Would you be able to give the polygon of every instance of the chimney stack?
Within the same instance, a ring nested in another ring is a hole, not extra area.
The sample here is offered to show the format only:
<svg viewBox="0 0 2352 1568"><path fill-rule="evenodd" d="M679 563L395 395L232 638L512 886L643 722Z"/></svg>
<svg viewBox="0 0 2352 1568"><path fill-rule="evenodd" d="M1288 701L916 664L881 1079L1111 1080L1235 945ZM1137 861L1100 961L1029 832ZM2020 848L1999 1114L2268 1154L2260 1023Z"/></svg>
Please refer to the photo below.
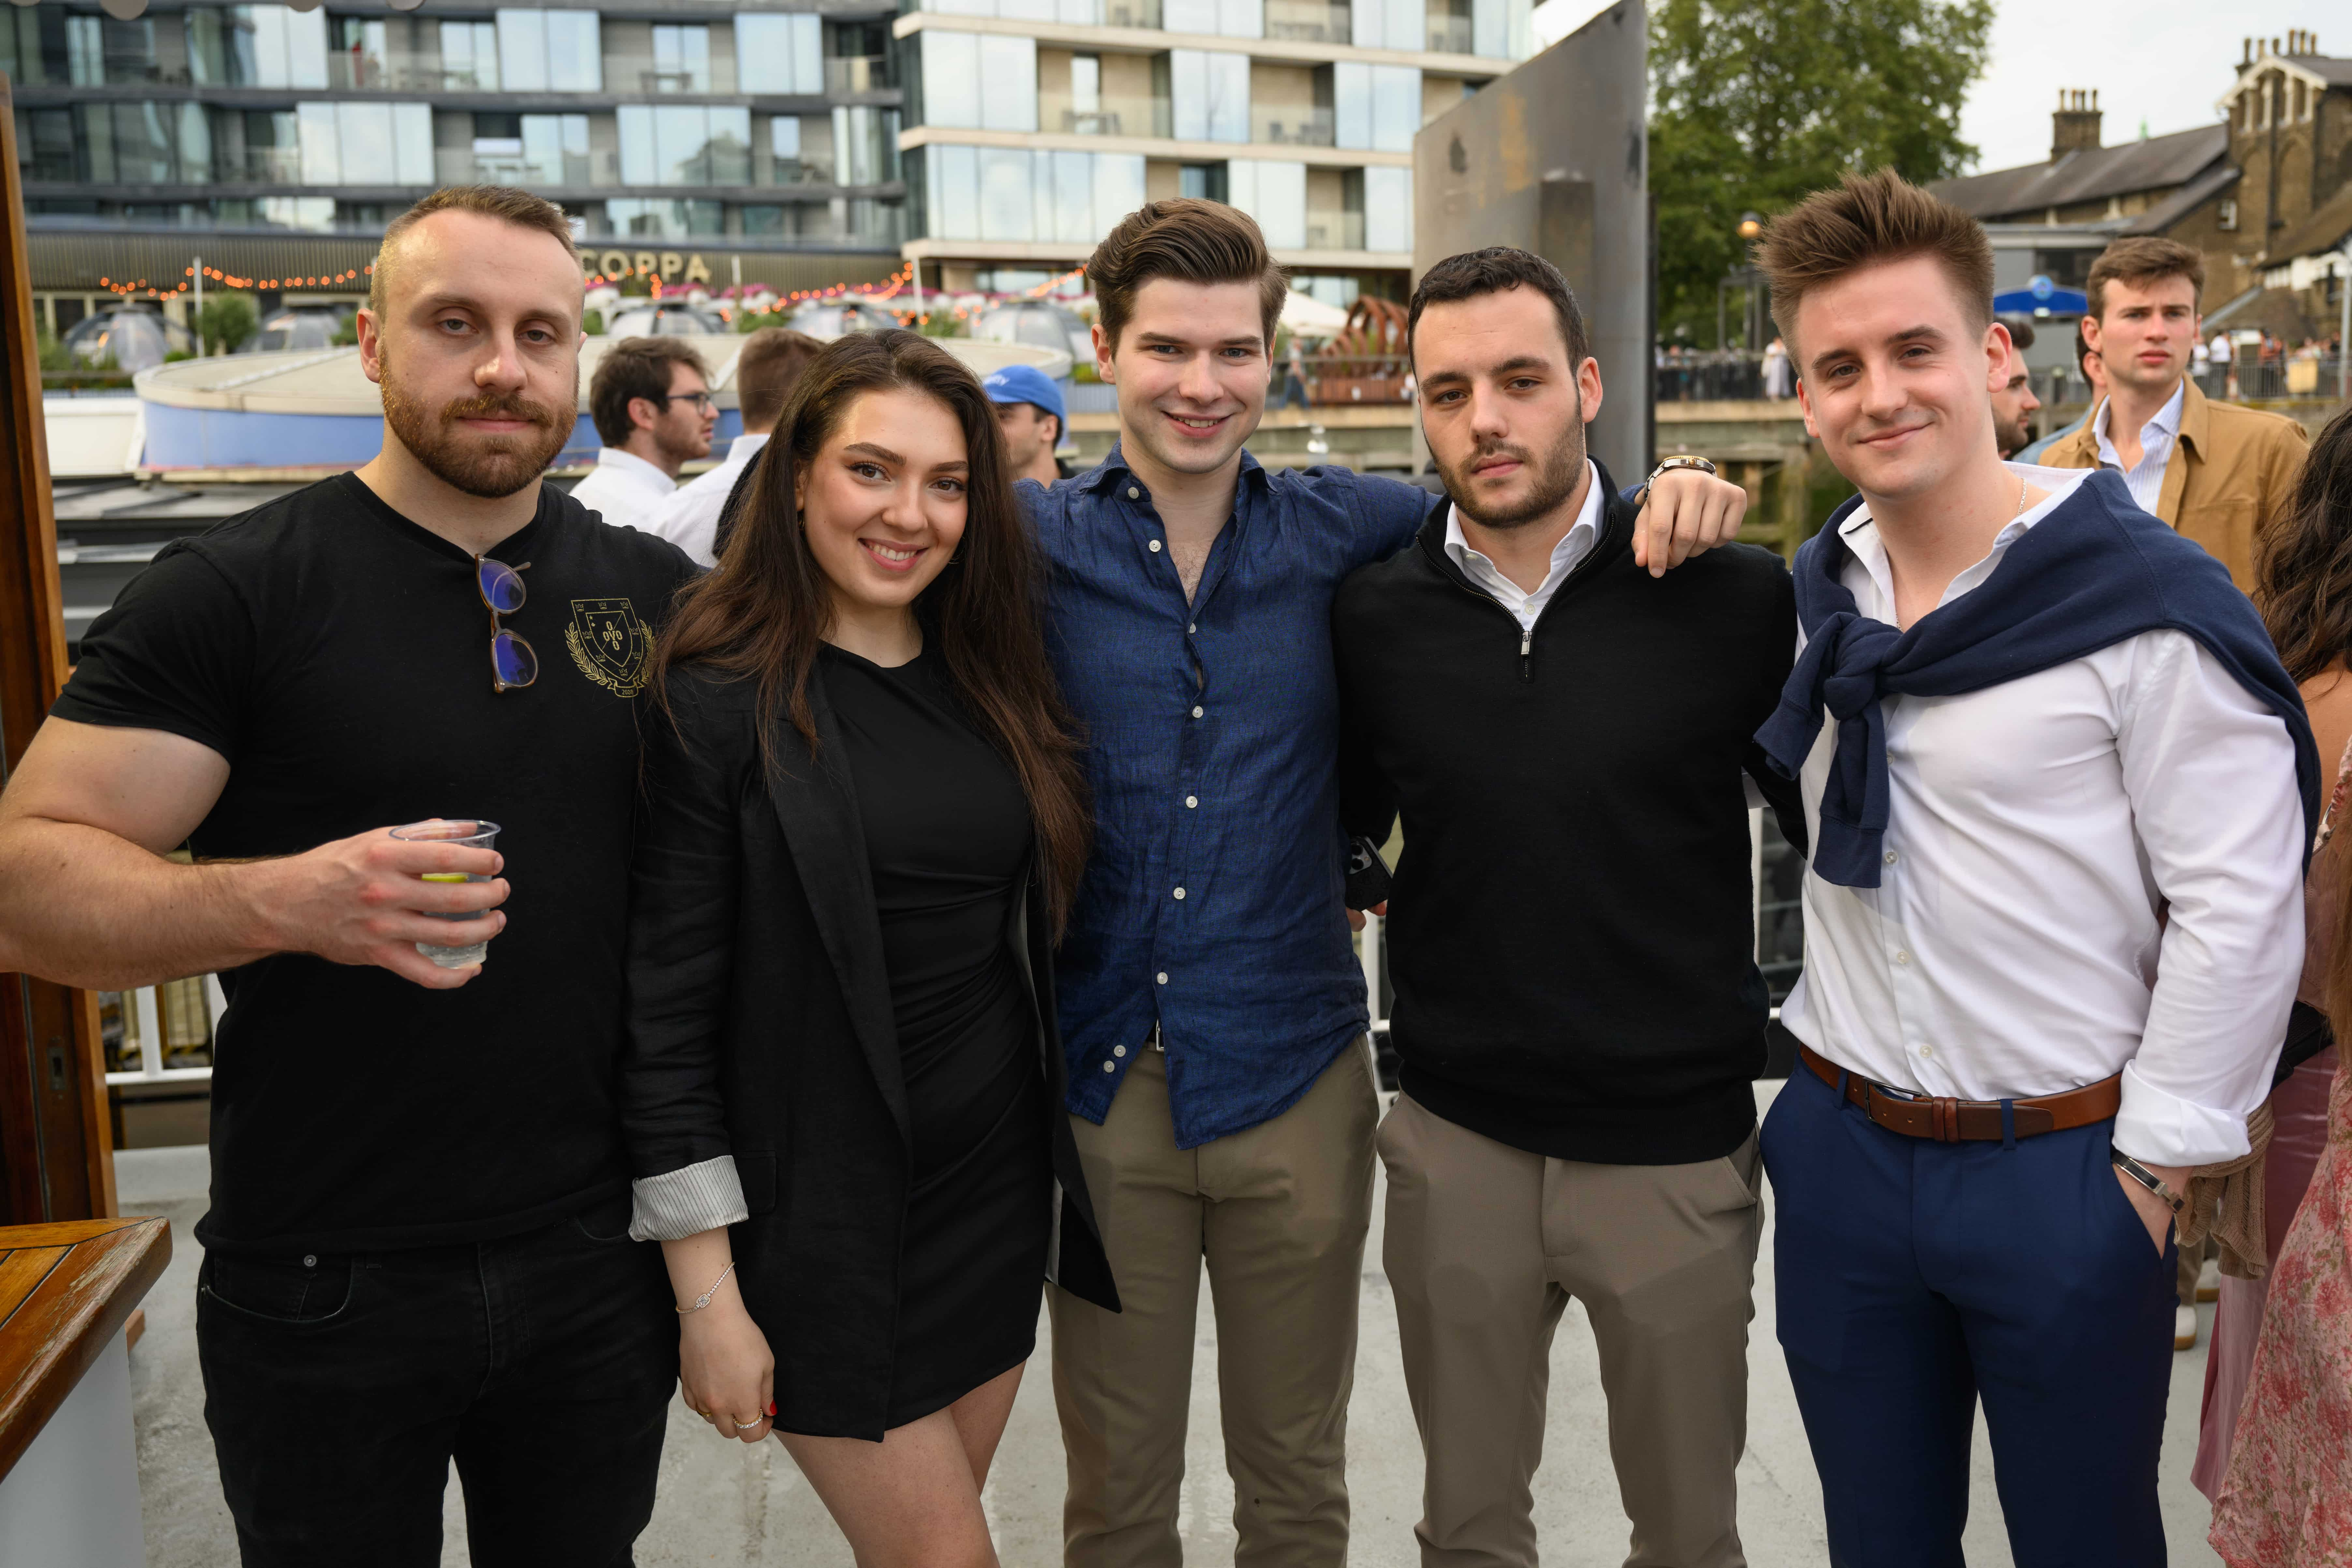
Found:
<svg viewBox="0 0 2352 1568"><path fill-rule="evenodd" d="M2053 112L2052 159L2053 163L2074 151L2096 151L2102 146L2101 114L2095 89L2060 89L2058 109Z"/></svg>

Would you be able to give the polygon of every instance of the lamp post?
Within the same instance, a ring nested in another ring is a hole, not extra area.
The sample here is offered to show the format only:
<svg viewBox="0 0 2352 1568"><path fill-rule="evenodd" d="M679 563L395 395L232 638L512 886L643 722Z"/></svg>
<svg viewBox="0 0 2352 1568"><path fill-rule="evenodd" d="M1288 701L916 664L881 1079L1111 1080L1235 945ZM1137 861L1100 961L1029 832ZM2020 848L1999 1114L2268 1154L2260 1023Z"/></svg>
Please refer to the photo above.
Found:
<svg viewBox="0 0 2352 1568"><path fill-rule="evenodd" d="M1748 258L1728 269L1718 286L1717 349L1720 351L1727 347L1725 291L1735 287L1744 289L1743 332L1748 352L1757 352L1759 331L1758 304L1760 272ZM1734 230L1742 243L1744 258L1762 231L1764 221L1753 209L1741 214Z"/></svg>

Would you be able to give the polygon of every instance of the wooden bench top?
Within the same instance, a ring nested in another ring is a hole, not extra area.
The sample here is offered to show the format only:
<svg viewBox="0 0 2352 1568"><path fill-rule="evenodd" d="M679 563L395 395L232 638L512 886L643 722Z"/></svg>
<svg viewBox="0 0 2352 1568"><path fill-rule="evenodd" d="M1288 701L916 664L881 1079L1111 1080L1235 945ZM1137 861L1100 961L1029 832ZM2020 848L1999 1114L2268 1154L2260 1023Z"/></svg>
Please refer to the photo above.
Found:
<svg viewBox="0 0 2352 1568"><path fill-rule="evenodd" d="M113 1339L167 1265L172 1252L168 1222L160 1218L115 1218L0 1228L0 1479L6 1475Z"/></svg>

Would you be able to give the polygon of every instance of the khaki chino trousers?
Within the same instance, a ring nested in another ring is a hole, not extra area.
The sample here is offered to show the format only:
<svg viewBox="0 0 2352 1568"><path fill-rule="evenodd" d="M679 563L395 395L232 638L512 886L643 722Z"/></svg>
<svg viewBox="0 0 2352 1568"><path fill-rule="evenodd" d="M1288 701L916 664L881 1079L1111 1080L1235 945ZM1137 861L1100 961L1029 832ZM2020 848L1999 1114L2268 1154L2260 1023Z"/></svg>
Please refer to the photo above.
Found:
<svg viewBox="0 0 2352 1568"><path fill-rule="evenodd" d="M1068 1463L1065 1560L1071 1568L1174 1568L1182 1562L1179 1515L1200 1286L1204 1258L1213 1297L1226 1462L1234 1485L1239 1568L1342 1568L1349 1535L1344 1436L1355 1356L1363 1251L1370 1220L1378 1100L1365 1041L1345 1047L1294 1106L1271 1121L1188 1151L1176 1149L1163 1054L1146 1049L1130 1067L1102 1126L1072 1118L1078 1151L1124 1310L1117 1315L1051 1289L1054 1383Z"/></svg>
<svg viewBox="0 0 2352 1568"><path fill-rule="evenodd" d="M1744 1447L1753 1273L1762 1224L1759 1159L1754 1133L1732 1155L1691 1164L1625 1167L1546 1158L1486 1139L1400 1096L1377 1135L1389 1179L1383 1263L1396 1304L1407 1386L1425 1455L1424 1517L1415 1528L1424 1568L1533 1568L1538 1560L1530 1485L1543 1453L1550 1341L1570 1298L1584 1303L1598 1349L1612 1460L1632 1531L1628 1568L1739 1568L1745 1562L1737 1530L1735 1470Z"/></svg>

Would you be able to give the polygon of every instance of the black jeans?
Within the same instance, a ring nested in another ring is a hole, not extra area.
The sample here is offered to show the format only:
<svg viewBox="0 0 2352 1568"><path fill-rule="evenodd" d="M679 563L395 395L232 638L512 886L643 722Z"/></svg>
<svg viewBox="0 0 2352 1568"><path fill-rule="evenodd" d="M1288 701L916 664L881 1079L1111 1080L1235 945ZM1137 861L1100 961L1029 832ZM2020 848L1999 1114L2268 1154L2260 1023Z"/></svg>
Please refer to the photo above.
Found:
<svg viewBox="0 0 2352 1568"><path fill-rule="evenodd" d="M677 1374L676 1319L658 1247L628 1241L625 1194L532 1232L488 1242L373 1254L256 1258L207 1254L198 1278L197 1336L207 1416L245 1568L434 1568L441 1560L443 1498L453 1457L463 1486L474 1564L624 1568L651 1513L668 1399Z"/></svg>

